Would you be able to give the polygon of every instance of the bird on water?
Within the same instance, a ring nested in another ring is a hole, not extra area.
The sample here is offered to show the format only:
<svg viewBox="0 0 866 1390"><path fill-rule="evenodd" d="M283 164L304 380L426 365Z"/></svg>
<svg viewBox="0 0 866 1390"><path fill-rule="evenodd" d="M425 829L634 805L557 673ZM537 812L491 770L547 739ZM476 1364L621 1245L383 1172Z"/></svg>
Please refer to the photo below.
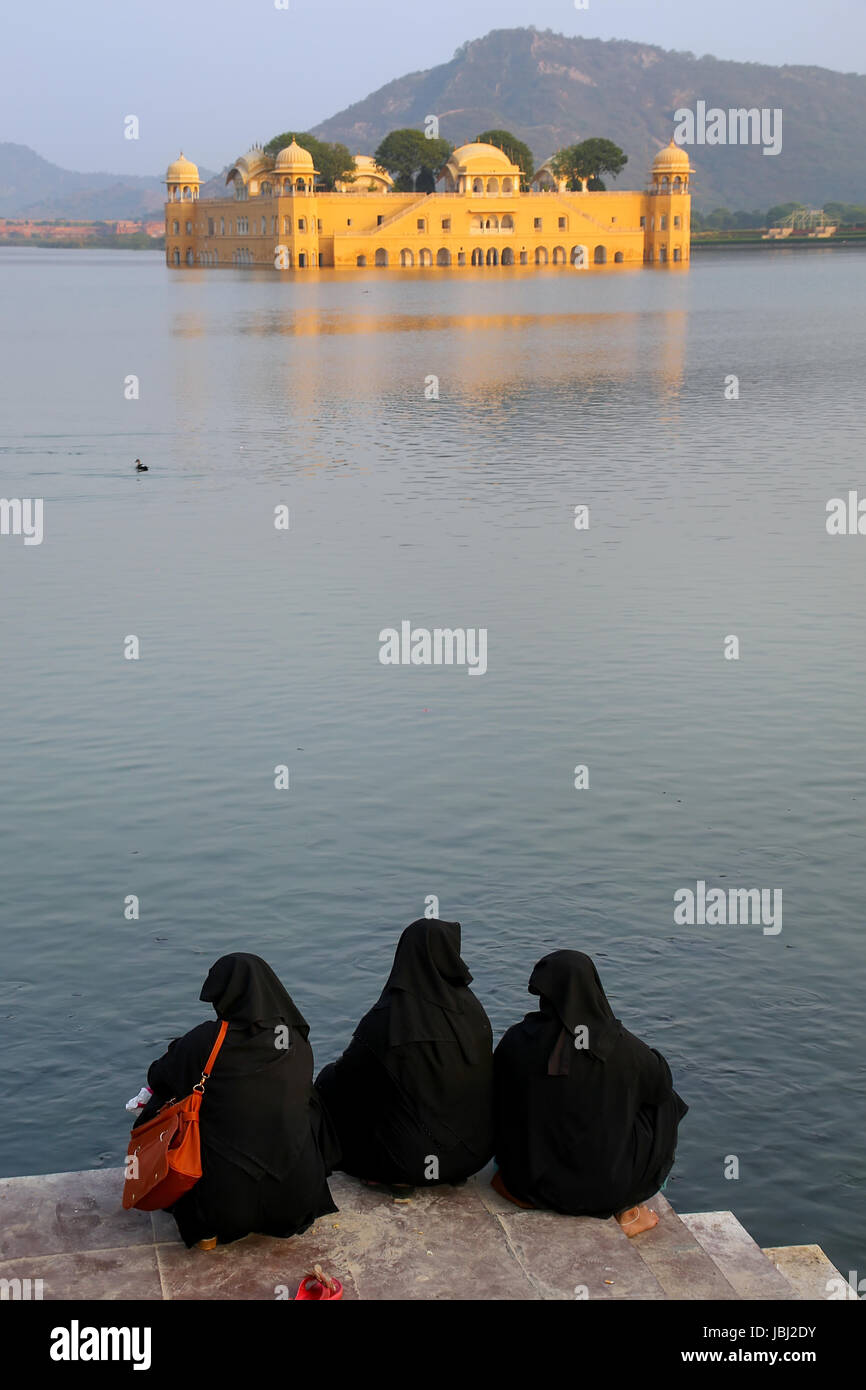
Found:
<svg viewBox="0 0 866 1390"><path fill-rule="evenodd" d="M135 470L139 472L149 471L148 466L141 463L140 459L136 459L135 464Z"/></svg>

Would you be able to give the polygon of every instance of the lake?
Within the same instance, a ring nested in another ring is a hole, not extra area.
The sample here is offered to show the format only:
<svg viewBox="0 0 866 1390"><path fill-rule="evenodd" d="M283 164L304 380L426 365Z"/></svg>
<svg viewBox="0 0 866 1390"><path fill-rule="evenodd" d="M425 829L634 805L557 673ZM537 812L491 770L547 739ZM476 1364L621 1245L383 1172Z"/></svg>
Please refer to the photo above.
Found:
<svg viewBox="0 0 866 1390"><path fill-rule="evenodd" d="M866 357L866 261L860 251L699 252L689 270L339 272L173 271L155 253L2 249L2 496L44 498L43 544L0 536L3 746L0 809L2 1176L121 1164L129 1131L124 1105L169 1039L210 1015L197 996L211 961L233 948L258 952L274 966L309 1022L318 1067L333 1058L381 989L399 932L437 896L440 916L463 923L463 952L497 1035L534 1005L525 987L535 960L557 946L592 954L618 1017L666 1056L689 1109L668 1194L678 1210L732 1209L762 1246L817 1241L844 1272L864 1269L866 1063L863 1044L866 873L865 536L828 536L826 503L866 484L861 418ZM381 664L379 632L402 624L487 630L487 669ZM697 885L782 892L783 926L676 924L674 894ZM275 789L276 767L288 767L289 790Z"/></svg>

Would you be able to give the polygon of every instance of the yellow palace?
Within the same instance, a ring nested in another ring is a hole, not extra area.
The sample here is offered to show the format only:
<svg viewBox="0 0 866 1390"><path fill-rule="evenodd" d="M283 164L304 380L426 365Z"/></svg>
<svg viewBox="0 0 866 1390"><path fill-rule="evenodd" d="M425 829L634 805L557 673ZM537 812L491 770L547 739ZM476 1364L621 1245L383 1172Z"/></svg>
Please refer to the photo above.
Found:
<svg viewBox="0 0 866 1390"><path fill-rule="evenodd" d="M673 141L654 158L647 190L566 192L565 181L556 179L546 163L534 177L530 192L520 191L521 171L503 151L489 144L471 143L456 149L441 172L435 193L395 193L390 176L368 156L355 156L355 181L340 184L335 192L317 191L312 156L294 141L272 158L256 147L234 163L227 176L230 196L199 201L200 179L197 166L182 155L167 169L166 261L172 267L256 267L280 271L324 267L543 266L670 265L690 260L690 164L688 154Z"/></svg>

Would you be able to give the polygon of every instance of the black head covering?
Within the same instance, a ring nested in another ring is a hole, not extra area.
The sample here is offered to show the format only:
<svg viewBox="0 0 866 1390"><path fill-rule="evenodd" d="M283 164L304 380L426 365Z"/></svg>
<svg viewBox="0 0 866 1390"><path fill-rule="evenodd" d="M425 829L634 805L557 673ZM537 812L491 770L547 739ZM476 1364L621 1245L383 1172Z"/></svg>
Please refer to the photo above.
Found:
<svg viewBox="0 0 866 1390"><path fill-rule="evenodd" d="M201 990L200 1000L212 1003L219 1018L246 1029L259 1029L271 1027L280 1022L289 1025L307 1038L310 1028L275 973L265 961L254 954L234 953L222 957L212 966Z"/></svg>
<svg viewBox="0 0 866 1390"><path fill-rule="evenodd" d="M386 988L400 990L450 1011L460 1011L459 989L468 985L473 979L460 955L461 939L460 923L422 918L409 925L400 937Z"/></svg>
<svg viewBox="0 0 866 1390"><path fill-rule="evenodd" d="M615 1018L592 959L580 951L560 950L548 954L537 963L531 975L528 987L530 993L541 997L543 1014L554 1014L568 1036L568 1046L560 1034L550 1058L550 1073L560 1074L567 1073L576 1030L583 1027L587 1028L587 1044L585 1050L601 1061L606 1060L623 1031L622 1024Z"/></svg>
<svg viewBox="0 0 866 1390"><path fill-rule="evenodd" d="M388 1045L393 1048L413 1043L457 1041L467 1061L474 1057L473 1028L475 1022L463 1024L462 1017L476 1002L468 987L472 977L460 955L460 923L421 918L414 922L401 933L390 975L374 1010L388 1010Z"/></svg>

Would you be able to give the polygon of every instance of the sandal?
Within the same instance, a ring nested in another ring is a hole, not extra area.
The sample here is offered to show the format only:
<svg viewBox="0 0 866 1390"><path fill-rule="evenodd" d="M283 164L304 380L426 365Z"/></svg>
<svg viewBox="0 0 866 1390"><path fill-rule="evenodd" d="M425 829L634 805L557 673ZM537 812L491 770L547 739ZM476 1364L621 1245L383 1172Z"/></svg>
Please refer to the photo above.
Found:
<svg viewBox="0 0 866 1390"><path fill-rule="evenodd" d="M340 1300L343 1296L343 1286L341 1281L332 1278L323 1271L321 1266L317 1264L314 1268L313 1272L303 1277L299 1285L295 1300Z"/></svg>

